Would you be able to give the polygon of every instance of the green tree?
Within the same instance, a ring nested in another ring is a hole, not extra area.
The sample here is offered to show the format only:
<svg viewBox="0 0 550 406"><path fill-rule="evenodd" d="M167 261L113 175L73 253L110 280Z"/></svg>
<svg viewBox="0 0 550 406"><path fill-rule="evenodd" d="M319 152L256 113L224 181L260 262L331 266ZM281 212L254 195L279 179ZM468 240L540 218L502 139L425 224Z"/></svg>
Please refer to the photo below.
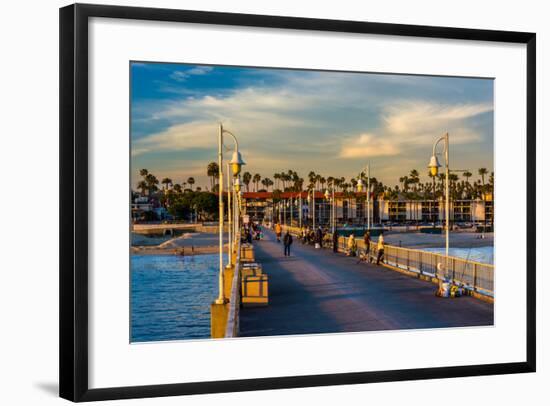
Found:
<svg viewBox="0 0 550 406"><path fill-rule="evenodd" d="M216 180L219 175L219 167L217 163L215 162L210 162L207 167L207 176L209 177L210 181L210 188L212 189L216 183Z"/></svg>

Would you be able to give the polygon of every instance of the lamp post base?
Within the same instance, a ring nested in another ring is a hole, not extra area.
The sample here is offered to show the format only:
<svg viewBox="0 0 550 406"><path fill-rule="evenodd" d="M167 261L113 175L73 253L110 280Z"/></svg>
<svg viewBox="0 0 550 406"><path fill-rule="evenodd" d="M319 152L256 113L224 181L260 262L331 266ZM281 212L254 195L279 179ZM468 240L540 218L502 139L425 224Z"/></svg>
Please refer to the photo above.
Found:
<svg viewBox="0 0 550 406"><path fill-rule="evenodd" d="M227 303L218 303L218 299L217 301L211 304L211 338L224 338L227 323L228 313L229 307Z"/></svg>

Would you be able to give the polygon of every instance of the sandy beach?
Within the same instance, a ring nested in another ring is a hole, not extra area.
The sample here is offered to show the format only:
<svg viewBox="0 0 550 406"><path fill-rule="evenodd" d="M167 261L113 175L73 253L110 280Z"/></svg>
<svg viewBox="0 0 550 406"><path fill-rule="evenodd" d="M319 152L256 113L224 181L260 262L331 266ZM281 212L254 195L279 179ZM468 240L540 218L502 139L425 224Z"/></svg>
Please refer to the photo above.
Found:
<svg viewBox="0 0 550 406"><path fill-rule="evenodd" d="M445 247L445 233L439 234L428 234L416 232L404 233L399 233L385 232L384 237L386 243L392 245L418 249L423 248L438 248ZM469 232L451 232L449 236L449 242L451 247L460 248L485 247L494 245L494 233L485 233L484 238L480 238L481 233ZM376 241L377 237L372 238Z"/></svg>
<svg viewBox="0 0 550 406"><path fill-rule="evenodd" d="M218 234L210 233L185 233L180 236L175 237L149 236L133 233L132 238L132 242L131 253L142 255L196 255L217 253L219 249L219 245ZM227 248L227 235L224 235L224 248Z"/></svg>

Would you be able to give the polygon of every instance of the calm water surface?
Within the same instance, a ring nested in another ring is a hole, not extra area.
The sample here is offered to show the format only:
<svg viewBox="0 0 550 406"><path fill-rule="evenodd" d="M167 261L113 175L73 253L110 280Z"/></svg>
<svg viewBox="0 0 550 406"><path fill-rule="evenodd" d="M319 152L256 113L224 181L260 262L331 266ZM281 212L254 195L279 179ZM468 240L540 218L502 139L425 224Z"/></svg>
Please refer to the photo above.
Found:
<svg viewBox="0 0 550 406"><path fill-rule="evenodd" d="M486 247L461 248L457 248L449 247L449 255L473 261L490 264L494 263L494 246L488 246ZM445 248L420 248L421 250L439 253L440 254L445 254Z"/></svg>
<svg viewBox="0 0 550 406"><path fill-rule="evenodd" d="M218 289L218 254L211 254L184 257L165 255L131 255L131 342L137 342L191 339L210 338L210 304L217 297Z"/></svg>

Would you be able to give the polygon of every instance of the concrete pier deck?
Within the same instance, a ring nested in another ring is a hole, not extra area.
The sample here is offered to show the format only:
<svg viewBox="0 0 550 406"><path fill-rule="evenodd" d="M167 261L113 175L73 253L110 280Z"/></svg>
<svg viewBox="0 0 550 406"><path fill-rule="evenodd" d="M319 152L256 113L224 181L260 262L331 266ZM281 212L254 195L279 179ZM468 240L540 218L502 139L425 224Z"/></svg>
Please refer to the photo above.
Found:
<svg viewBox="0 0 550 406"><path fill-rule="evenodd" d="M263 267L264 272L269 275L269 306L264 308L245 308L240 311L240 336L262 336L409 329L475 326L489 326L493 324L493 305L471 297L444 299L435 296L436 285L410 277L384 267L358 262L357 258L334 253L329 249L317 250L294 239L290 257L284 257L282 243L277 243L273 234L267 230L264 241L254 242L256 259Z"/></svg>

